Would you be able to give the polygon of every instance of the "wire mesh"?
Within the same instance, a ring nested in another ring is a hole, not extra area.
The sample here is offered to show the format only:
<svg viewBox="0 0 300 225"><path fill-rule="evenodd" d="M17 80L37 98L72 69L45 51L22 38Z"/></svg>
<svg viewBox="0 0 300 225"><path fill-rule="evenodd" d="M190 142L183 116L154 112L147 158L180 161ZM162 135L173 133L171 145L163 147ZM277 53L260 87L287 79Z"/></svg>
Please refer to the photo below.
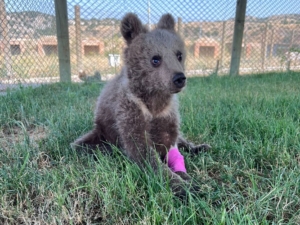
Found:
<svg viewBox="0 0 300 225"><path fill-rule="evenodd" d="M48 81L52 80L58 77L58 63L56 39L56 24L54 14L54 2L52 1L24 1L6 1L0 0L0 89L4 89L7 87L21 83L32 83Z"/></svg>
<svg viewBox="0 0 300 225"><path fill-rule="evenodd" d="M120 21L126 12L133 12L137 14L145 25L153 29L163 13L171 13L176 19L176 28L185 41L187 52L186 75L191 76L205 76L217 73L221 75L228 74L229 70L232 46L236 0L225 1L221 0L207 0L203 1L193 0L188 1L182 0L175 1L131 0L67 0L71 57L71 72L73 81L89 81L108 80L119 72L122 64L122 51L125 45L119 31ZM56 32L56 24L54 0L0 0L0 89L9 84L59 81L58 54ZM296 0L283 1L279 0L248 0L244 30L240 66L240 73L242 74L289 70L300 70L300 2Z"/></svg>

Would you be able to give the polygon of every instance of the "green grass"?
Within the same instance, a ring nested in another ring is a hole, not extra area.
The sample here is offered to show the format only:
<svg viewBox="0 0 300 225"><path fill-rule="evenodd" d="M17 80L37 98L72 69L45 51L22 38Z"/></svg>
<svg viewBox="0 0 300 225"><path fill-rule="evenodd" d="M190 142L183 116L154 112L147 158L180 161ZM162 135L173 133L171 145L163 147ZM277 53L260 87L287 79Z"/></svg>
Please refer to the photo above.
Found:
<svg viewBox="0 0 300 225"><path fill-rule="evenodd" d="M98 160L94 160L91 156L79 155L72 151L68 144L80 135L91 129L95 102L102 85L96 84L65 84L61 83L35 88L25 88L0 96L0 224L234 224L300 224L300 73L289 74L269 74L238 77L221 77L189 78L187 87L180 95L182 125L181 129L187 138L197 143L206 142L213 146L210 152L194 157L184 154L188 171L198 180L206 196L190 196L187 205L172 196L171 192L160 176L156 176L150 172L144 173L138 167L116 151L114 156L97 155Z"/></svg>

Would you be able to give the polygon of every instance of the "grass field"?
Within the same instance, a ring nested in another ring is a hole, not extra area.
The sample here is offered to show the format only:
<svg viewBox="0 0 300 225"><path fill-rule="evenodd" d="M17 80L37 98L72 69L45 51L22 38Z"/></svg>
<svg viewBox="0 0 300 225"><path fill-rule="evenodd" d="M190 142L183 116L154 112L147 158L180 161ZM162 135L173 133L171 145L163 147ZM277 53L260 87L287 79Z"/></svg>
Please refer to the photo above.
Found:
<svg viewBox="0 0 300 225"><path fill-rule="evenodd" d="M180 224L300 224L300 73L266 74L238 77L219 77L189 78L187 88L180 94L182 130L186 137L196 143L209 143L212 147L212 151L193 157L184 153L188 172L200 183L202 194L190 196L185 204L173 196L166 183L162 179L149 171L145 173L125 158L116 150L115 156L104 156L98 153L97 160L90 156L76 154L69 146L72 141L92 127L94 103L103 84L64 84L60 83L34 88L23 88L0 97L0 224Z"/></svg>

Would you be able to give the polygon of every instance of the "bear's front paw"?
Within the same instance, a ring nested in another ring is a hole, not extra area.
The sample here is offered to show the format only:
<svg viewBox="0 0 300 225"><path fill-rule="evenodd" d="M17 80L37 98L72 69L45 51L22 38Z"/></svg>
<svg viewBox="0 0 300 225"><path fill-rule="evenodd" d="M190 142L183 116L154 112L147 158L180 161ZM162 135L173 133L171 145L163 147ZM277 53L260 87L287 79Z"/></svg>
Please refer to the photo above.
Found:
<svg viewBox="0 0 300 225"><path fill-rule="evenodd" d="M186 172L180 171L176 171L178 172L174 172L181 177L184 181L191 182L192 180L191 176L189 176Z"/></svg>
<svg viewBox="0 0 300 225"><path fill-rule="evenodd" d="M180 185L174 185L172 186L172 190L175 195L175 196L184 201L186 201L189 194L196 196L201 197L201 198L206 196L206 194L202 192L200 185L199 185L195 182L189 181L191 182L185 182Z"/></svg>
<svg viewBox="0 0 300 225"><path fill-rule="evenodd" d="M210 148L211 150L211 146L207 144L200 144L202 145L198 145L194 147L191 149L191 153L195 155L200 153L207 152Z"/></svg>

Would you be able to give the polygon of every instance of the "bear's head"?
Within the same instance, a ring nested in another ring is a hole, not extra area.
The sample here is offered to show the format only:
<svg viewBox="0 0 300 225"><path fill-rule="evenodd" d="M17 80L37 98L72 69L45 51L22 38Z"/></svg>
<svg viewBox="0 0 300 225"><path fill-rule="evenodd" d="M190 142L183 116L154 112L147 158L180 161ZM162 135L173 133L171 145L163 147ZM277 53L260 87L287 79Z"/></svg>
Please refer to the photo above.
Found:
<svg viewBox="0 0 300 225"><path fill-rule="evenodd" d="M121 23L121 32L127 44L127 46L124 52L124 62L127 69L127 74L129 81L129 86L132 90L141 94L157 94L170 95L178 92L182 90L186 83L186 78L184 74L184 65L186 54L183 41L175 31L175 21L171 14L166 14L161 17L155 29L149 32L146 27L143 26L139 18L135 14L129 13L126 14Z"/></svg>

